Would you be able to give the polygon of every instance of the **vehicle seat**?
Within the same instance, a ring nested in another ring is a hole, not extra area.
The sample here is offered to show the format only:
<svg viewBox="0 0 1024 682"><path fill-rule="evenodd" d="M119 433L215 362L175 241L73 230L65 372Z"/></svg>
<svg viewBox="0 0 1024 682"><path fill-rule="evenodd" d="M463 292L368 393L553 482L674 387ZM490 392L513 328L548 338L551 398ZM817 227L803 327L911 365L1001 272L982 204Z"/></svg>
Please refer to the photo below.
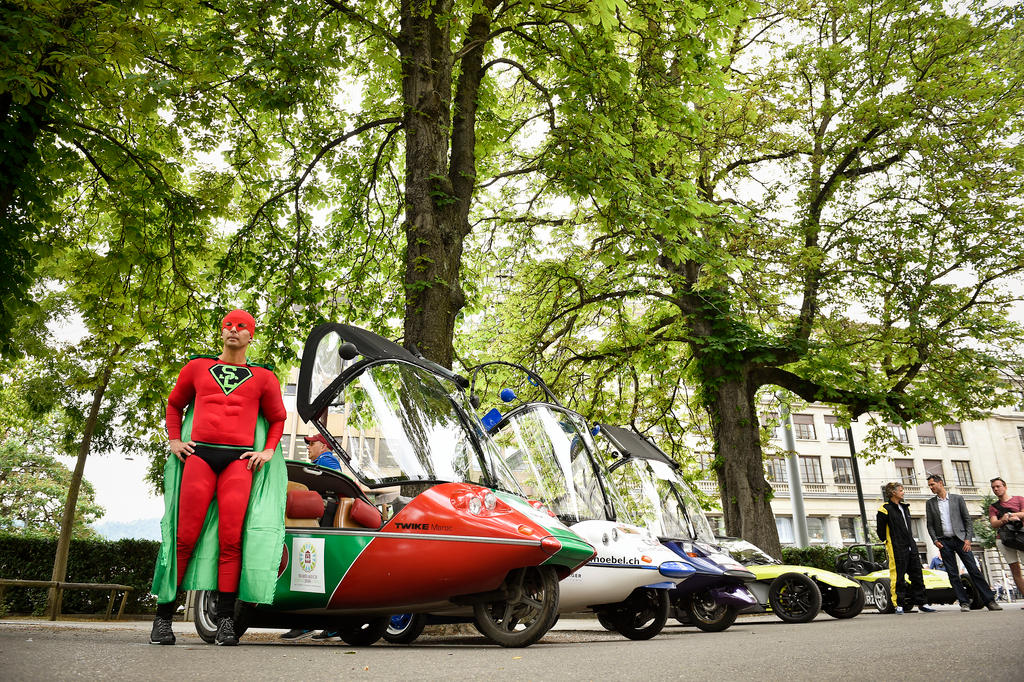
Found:
<svg viewBox="0 0 1024 682"><path fill-rule="evenodd" d="M379 510L362 499L354 498L343 498L339 500L334 525L339 528L360 528L379 529L383 523L383 519Z"/></svg>
<svg viewBox="0 0 1024 682"><path fill-rule="evenodd" d="M285 521L285 527L319 527L319 521L324 514L325 507L323 499L318 492L296 488L287 490Z"/></svg>

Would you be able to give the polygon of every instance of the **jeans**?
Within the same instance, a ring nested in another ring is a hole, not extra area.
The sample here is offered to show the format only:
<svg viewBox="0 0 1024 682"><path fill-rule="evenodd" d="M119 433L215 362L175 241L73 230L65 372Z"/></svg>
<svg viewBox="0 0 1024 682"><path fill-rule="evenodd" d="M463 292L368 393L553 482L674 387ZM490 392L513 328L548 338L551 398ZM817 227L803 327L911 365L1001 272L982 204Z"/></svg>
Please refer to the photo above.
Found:
<svg viewBox="0 0 1024 682"><path fill-rule="evenodd" d="M995 594L985 580L976 562L972 552L963 550L964 540L953 537L942 537L937 540L943 544L939 550L942 560L957 599L962 604L969 604L971 599L958 574L956 557L959 557L966 568L969 577L978 593L983 605L994 601Z"/></svg>

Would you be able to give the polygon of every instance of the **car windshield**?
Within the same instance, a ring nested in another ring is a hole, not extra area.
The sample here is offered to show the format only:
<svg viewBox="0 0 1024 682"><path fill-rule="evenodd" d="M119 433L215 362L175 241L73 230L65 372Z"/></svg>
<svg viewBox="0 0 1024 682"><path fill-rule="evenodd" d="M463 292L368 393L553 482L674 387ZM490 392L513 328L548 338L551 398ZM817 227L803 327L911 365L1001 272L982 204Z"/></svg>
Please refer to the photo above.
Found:
<svg viewBox="0 0 1024 682"><path fill-rule="evenodd" d="M349 380L328 408L327 427L349 456L351 469L369 485L422 481L465 481L482 483L488 480L482 469L472 430L479 431L458 403L463 394L454 383L423 368L403 362L394 361L371 364Z"/></svg>
<svg viewBox="0 0 1024 682"><path fill-rule="evenodd" d="M630 458L610 471L607 478L612 488L617 491L622 502L616 506L620 519L632 524L646 528L660 537L714 542L714 534L693 491L671 466L661 461L635 458Z"/></svg>
<svg viewBox="0 0 1024 682"><path fill-rule="evenodd" d="M512 412L494 435L494 440L505 462L527 497L541 501L565 523L575 523L587 520L602 520L607 518L604 495L587 450L587 445L592 443L585 424L579 415L540 404L530 404Z"/></svg>
<svg viewBox="0 0 1024 682"><path fill-rule="evenodd" d="M728 551L731 556L745 566L766 565L778 564L781 563L753 544L744 540L735 538L717 538L718 542Z"/></svg>

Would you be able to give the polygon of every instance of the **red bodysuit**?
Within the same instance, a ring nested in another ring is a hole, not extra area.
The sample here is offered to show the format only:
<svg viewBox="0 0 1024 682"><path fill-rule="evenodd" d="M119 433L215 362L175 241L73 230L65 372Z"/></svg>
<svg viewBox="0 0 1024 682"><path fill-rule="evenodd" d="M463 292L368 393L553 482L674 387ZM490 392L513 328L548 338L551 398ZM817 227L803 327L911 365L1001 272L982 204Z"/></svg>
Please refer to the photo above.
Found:
<svg viewBox="0 0 1024 682"><path fill-rule="evenodd" d="M286 415L279 382L274 374L263 367L222 362L215 358L201 357L192 360L181 370L176 384L169 397L166 415L167 432L170 439L180 439L183 410L194 400L191 440L196 442L195 454L186 457L179 497L179 513L177 535L177 580L180 585L203 525L211 501L216 493L219 516L218 536L219 540L218 589L223 592L237 592L241 568L241 535L252 483L252 472L248 467L248 459L239 459L240 454L252 450L257 417L261 411L270 424L264 449L275 449L283 432Z"/></svg>

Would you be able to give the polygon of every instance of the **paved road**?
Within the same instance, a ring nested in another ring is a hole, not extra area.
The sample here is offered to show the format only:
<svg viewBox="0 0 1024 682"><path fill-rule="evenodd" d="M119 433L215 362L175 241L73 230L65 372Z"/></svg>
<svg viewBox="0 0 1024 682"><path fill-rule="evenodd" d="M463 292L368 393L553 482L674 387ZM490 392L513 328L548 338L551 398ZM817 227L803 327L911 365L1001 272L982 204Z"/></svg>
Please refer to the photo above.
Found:
<svg viewBox="0 0 1024 682"><path fill-rule="evenodd" d="M948 606L933 614L880 615L870 610L851 620L839 621L823 615L808 625L787 625L772 616L743 617L724 633L704 633L688 627L670 626L657 638L637 643L604 631L593 619L562 619L541 642L525 649L502 649L474 635L439 636L426 634L414 646L402 647L383 644L357 649L341 643L284 642L276 638L279 631L259 630L246 635L238 648L211 647L199 640L190 624L174 623L179 643L174 647L148 645L149 622L89 623L0 620L0 679L5 681L66 679L161 680L266 680L407 679L424 680L659 680L663 679L724 680L820 680L847 677L858 680L959 680L978 677L988 682L1024 680L1024 654L1018 654L1018 665L998 667L1020 643L1024 612L1017 603L1003 611L962 613Z"/></svg>

